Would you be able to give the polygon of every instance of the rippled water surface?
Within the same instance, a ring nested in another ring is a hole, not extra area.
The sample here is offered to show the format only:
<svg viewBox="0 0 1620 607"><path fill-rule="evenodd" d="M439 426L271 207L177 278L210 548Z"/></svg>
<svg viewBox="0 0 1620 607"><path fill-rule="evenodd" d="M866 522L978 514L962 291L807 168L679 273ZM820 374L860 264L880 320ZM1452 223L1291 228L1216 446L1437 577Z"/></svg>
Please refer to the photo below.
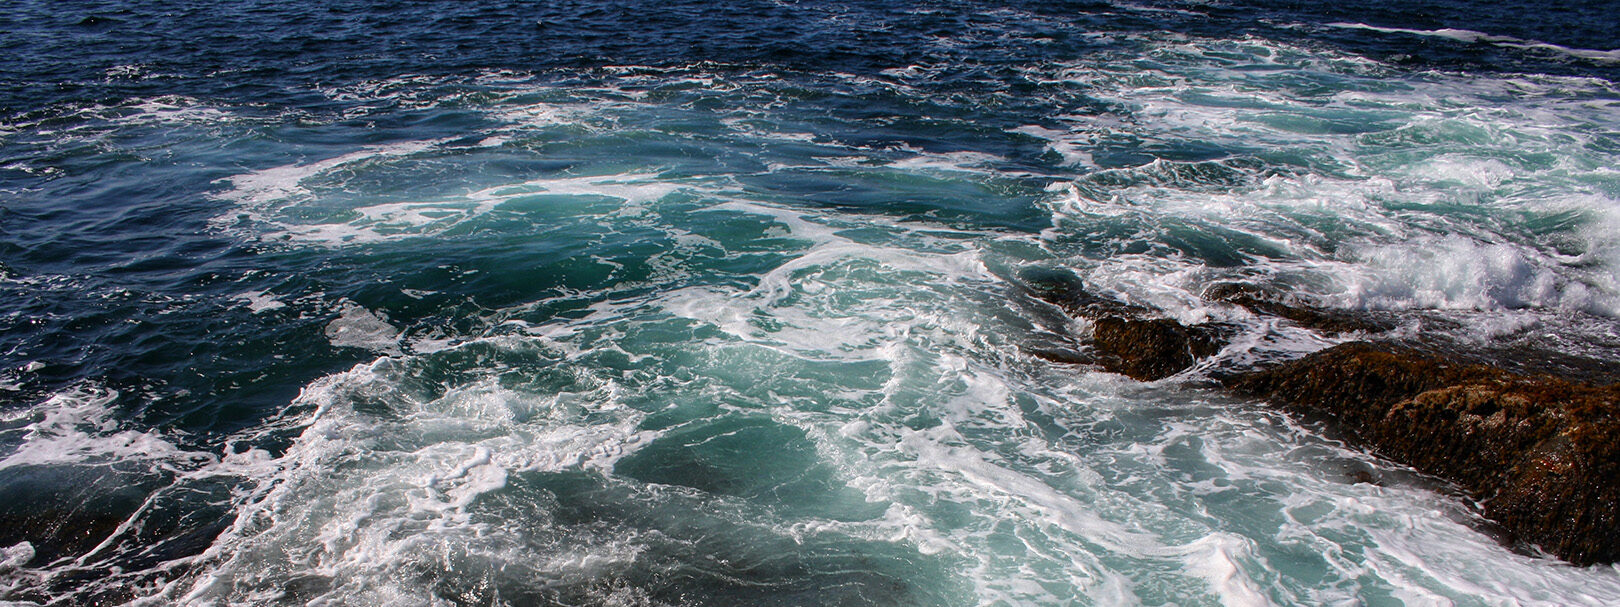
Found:
<svg viewBox="0 0 1620 607"><path fill-rule="evenodd" d="M1286 360L1362 335L1325 335L1200 297L1209 284L1238 281L1278 289L1323 307L1398 313L1397 335L1432 335L1463 344L1519 344L1612 360L1620 347L1620 57L1610 5L1578 2L1527 14L1498 2L1347 3L1307 10L1286 2L562 3L18 3L0 17L0 602L67 605L1608 605L1620 603L1620 570L1570 567L1527 546L1506 546L1454 489L1339 442L1331 429L1214 388L1207 370ZM1149 384L1032 353L1083 349L1087 326L1021 287L1030 272L1072 272L1089 290L1190 324L1228 322L1239 334L1201 367Z"/></svg>

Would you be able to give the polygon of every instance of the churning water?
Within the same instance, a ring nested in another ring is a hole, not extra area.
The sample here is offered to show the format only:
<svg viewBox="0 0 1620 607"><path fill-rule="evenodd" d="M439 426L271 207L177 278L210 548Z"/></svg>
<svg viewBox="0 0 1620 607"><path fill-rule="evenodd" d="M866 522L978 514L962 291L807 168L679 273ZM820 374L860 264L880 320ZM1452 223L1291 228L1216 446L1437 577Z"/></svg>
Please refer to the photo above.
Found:
<svg viewBox="0 0 1620 607"><path fill-rule="evenodd" d="M1489 2L1346 3L1310 14L1272 2L568 3L20 3L0 17L0 363L0 603L23 605L1612 605L1620 602L1620 570L1570 567L1525 547L1503 547L1465 499L1443 484L1339 443L1329 429L1212 388L1201 367L1152 384L1030 355L1030 350L1071 347L1087 327L1017 286L1028 269L1073 271L1091 290L1189 323L1230 322L1243 332L1205 367L1289 359L1357 336L1326 336L1199 297L1209 283L1238 281L1278 288L1323 307L1410 312L1397 332L1443 334L1460 343L1519 343L1610 358L1620 340L1620 66L1613 13L1596 2L1523 15Z"/></svg>

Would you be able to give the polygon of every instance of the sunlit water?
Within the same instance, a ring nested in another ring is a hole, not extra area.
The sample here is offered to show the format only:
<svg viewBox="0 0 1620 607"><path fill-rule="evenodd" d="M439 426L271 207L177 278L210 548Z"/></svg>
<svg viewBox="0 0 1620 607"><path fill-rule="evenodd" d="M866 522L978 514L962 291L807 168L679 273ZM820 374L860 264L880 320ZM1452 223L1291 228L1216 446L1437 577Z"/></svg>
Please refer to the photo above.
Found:
<svg viewBox="0 0 1620 607"><path fill-rule="evenodd" d="M910 51L816 66L749 55L748 39L716 38L721 51L447 69L423 49L351 55L356 72L309 78L294 54L269 82L206 52L193 66L137 58L70 81L94 94L9 107L0 128L5 371L0 371L0 598L21 604L290 605L1614 605L1620 598L1615 567L1574 568L1524 547L1505 547L1455 490L1338 442L1330 429L1213 388L1207 369L1289 359L1360 335L1326 336L1199 296L1210 283L1239 281L1279 288L1324 307L1411 313L1396 335L1443 335L1462 344L1516 341L1603 356L1620 342L1620 100L1606 49L1384 24L1278 22L1272 34L1202 25L1203 3L1049 9L770 8L810 32L798 57L814 57L816 37L903 35ZM1018 287L1026 270L1072 270L1091 290L1189 323L1230 322L1242 333L1204 366L1152 384L1030 355L1031 349L1081 348L1088 327ZM1313 44L1310 31L1406 44L1482 45L1523 62L1503 71L1404 63L1384 50ZM706 40L702 17L684 12L670 35L682 44ZM633 41L572 42L590 50L645 40L658 24L625 30Z"/></svg>

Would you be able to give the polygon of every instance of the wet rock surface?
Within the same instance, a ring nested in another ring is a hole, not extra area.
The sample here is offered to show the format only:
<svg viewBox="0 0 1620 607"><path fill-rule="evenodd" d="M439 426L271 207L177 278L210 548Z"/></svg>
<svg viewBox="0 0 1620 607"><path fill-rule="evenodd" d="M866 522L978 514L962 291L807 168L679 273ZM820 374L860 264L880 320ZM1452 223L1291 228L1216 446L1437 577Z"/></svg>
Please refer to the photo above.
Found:
<svg viewBox="0 0 1620 607"><path fill-rule="evenodd" d="M1036 267L1021 270L1019 278L1027 294L1057 306L1072 315L1093 320L1089 346L1061 347L1046 343L1026 350L1031 354L1050 361L1068 364L1096 364L1109 371L1143 381L1162 379L1190 368L1200 359L1213 355L1228 341L1231 332L1228 327L1209 325L1188 326L1167 318L1152 318L1152 310L1097 295L1086 290L1080 278L1065 270Z"/></svg>
<svg viewBox="0 0 1620 607"><path fill-rule="evenodd" d="M1502 369L1522 375L1549 375L1577 382L1602 385L1620 381L1620 351L1610 351L1607 358L1561 352L1530 340L1522 340L1517 342L1478 344L1442 344L1435 349L1451 352L1477 363Z"/></svg>
<svg viewBox="0 0 1620 607"><path fill-rule="evenodd" d="M1328 415L1356 438L1386 456L1453 482L1482 502L1483 514L1520 541L1528 542L1575 564L1611 563L1620 558L1620 385L1595 385L1543 375L1528 376L1485 365L1458 361L1412 347L1386 343L1356 342L1337 346L1277 367L1227 380L1227 385L1293 409Z"/></svg>
<svg viewBox="0 0 1620 607"><path fill-rule="evenodd" d="M1209 326L1187 326L1169 318L1133 319L1106 316L1093 322L1093 338L1099 354L1098 362L1109 371L1126 375L1134 379L1149 381L1168 377L1191 367L1200 359L1217 353L1227 339L1220 328Z"/></svg>

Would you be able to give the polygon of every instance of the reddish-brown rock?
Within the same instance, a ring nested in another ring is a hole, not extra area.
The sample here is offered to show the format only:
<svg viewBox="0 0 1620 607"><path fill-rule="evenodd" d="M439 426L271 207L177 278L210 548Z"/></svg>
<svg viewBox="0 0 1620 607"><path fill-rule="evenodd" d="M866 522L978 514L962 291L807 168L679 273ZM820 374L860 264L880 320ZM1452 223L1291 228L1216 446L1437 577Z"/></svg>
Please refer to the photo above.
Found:
<svg viewBox="0 0 1620 607"><path fill-rule="evenodd" d="M1085 350L1048 347L1028 348L1031 354L1054 362L1096 364L1111 372L1120 373L1139 380L1148 381L1164 378L1189 368L1199 359L1217 353L1227 339L1224 327L1183 325L1172 319L1152 317L1151 310L1090 293L1079 278L1067 270L1032 266L1019 271L1019 282L1027 294L1062 308L1067 314L1094 320L1090 348Z"/></svg>
<svg viewBox="0 0 1620 607"><path fill-rule="evenodd" d="M1212 355L1219 351L1225 341L1218 330L1213 327L1183 325L1172 319L1130 319L1118 317L1106 317L1094 320L1093 329L1094 344L1099 353L1098 362L1109 371L1123 374L1138 380L1149 381L1164 378L1191 367L1198 359Z"/></svg>
<svg viewBox="0 0 1620 607"><path fill-rule="evenodd" d="M1433 354L1390 344L1349 343L1280 366L1229 380L1231 386L1296 409L1327 414L1358 439L1386 456L1454 482L1481 501L1484 515L1518 538L1576 564L1611 563L1620 558L1620 385L1596 386L1545 376L1522 376L1484 365L1457 363Z"/></svg>

